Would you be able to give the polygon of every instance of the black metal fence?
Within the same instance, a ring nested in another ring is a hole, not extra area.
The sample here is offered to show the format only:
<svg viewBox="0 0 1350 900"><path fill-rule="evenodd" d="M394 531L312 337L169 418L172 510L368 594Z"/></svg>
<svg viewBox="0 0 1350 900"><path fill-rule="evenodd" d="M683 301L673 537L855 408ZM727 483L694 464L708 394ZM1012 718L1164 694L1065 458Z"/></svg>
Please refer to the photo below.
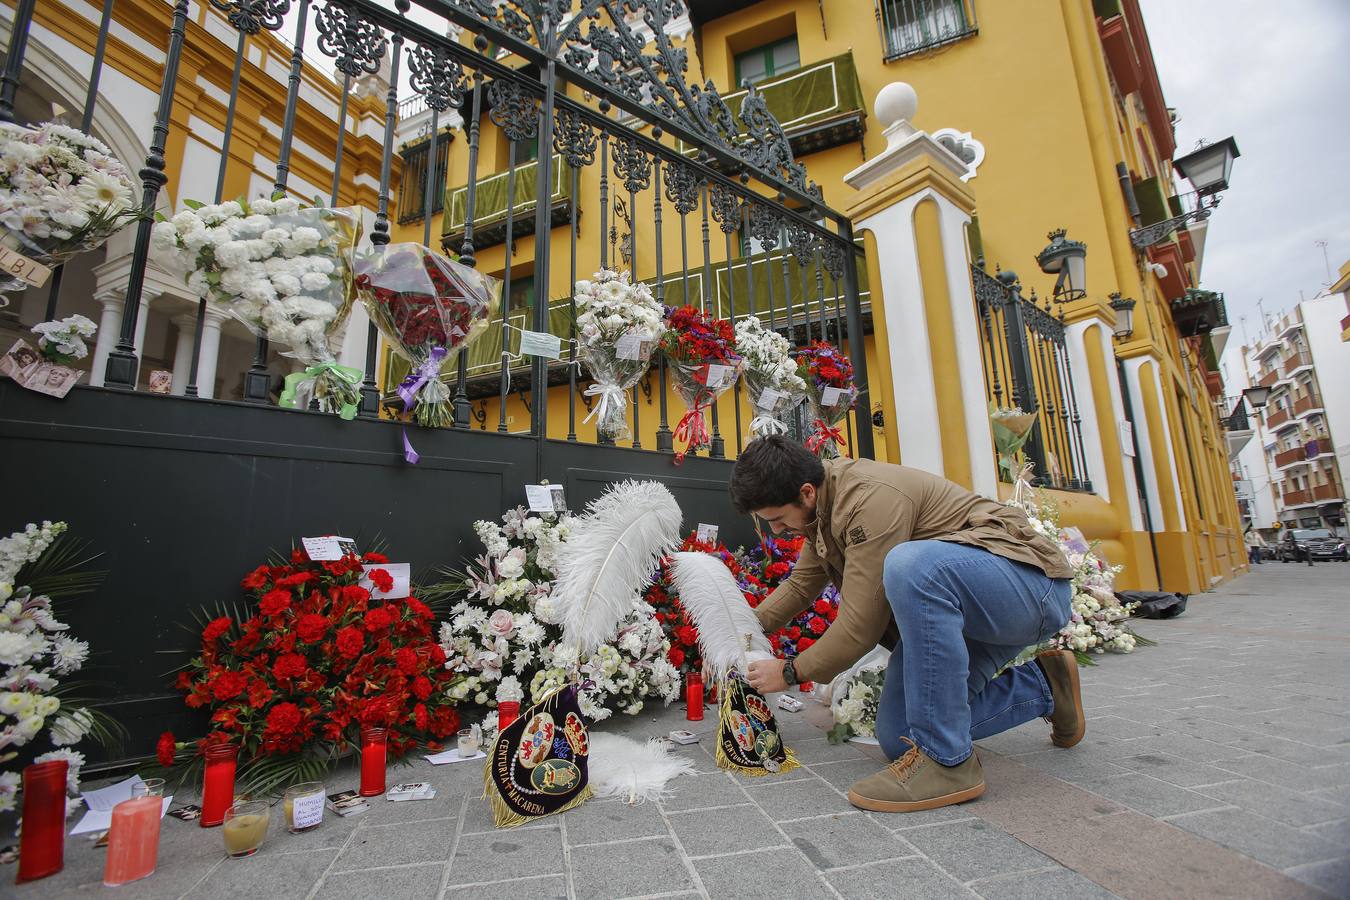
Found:
<svg viewBox="0 0 1350 900"><path fill-rule="evenodd" d="M1091 492L1092 488L1084 454L1079 411L1065 338L1064 311L1054 312L1048 299L1039 307L1035 297L1024 298L1013 272L1000 272L993 277L978 264L970 268L982 334L981 346L986 392L992 410L1016 408L1037 415L1035 427L1023 449L1029 461L1034 464L1034 483L1042 486Z"/></svg>
<svg viewBox="0 0 1350 900"><path fill-rule="evenodd" d="M506 433L508 398L529 396L529 434L546 439L549 403L537 401L551 383L566 382L569 390L567 440L578 440L575 348L558 364L513 356L519 328L565 333L574 311L570 285L601 267L627 268L671 305L693 297L690 283L698 281L698 302L706 304L715 263L726 263L727 315L763 314L772 325L806 340L829 335L853 358L863 429L849 422L859 456L873 453L855 244L847 218L827 207L761 98L752 89L733 112L712 86L686 82L686 51L672 43L665 26L684 9L672 0L587 0L578 15L545 0L416 0L444 24L431 29L409 18L410 0L395 0L393 9L365 0L210 0L237 35L214 200L223 199L248 40L261 33L286 31L293 50L273 183L278 192L288 188L307 37L312 35L341 78L330 203L343 205L350 95L354 83L387 68L388 88L372 245L388 244L395 130L400 109L425 104L432 112L426 162L444 158L443 117L457 111L467 151L463 229L452 249L466 265L477 265L481 245L475 208L485 179L501 171L505 199L501 239L507 248L499 275L505 284L496 341L497 431ZM167 49L149 155L140 171L144 220L137 226L119 338L107 359L105 387L133 391L138 381L137 321L150 256L151 216L168 181L166 154L180 62L187 41L190 0L166 5ZM21 84L23 45L37 0L20 0L0 95L0 120ZM528 173L534 197L550 197L554 181L571 183L561 220L549 202L517 214L518 176L529 147L539 156ZM268 341L259 338L254 360L244 379L244 401L267 405L279 374L268 370ZM400 216L437 207L439 166L423 165L420 191L405 183ZM380 416L375 328L368 328L360 417ZM460 354L454 389L454 428L472 428L468 354ZM670 451L665 364L654 364L661 403L655 449ZM195 398L206 300L200 301L186 396ZM765 254L762 276L752 263L739 279L732 264L750 237ZM504 172L479 157L490 131L493 145L506 144ZM713 457L725 456L725 424L712 407ZM535 241L532 258L515 258L515 240L529 234L551 237ZM97 102L102 56L91 74L86 124ZM108 37L114 3L107 0L100 28L100 48ZM630 405L636 448L641 448L641 406ZM403 72L410 73L415 105L400 97ZM56 314L61 294L59 277L51 289L48 316ZM512 284L532 279L527 296L513 295ZM733 405L737 440L741 439L741 403ZM554 227L567 227L570 240L554 241ZM566 289L550 274L565 267ZM592 227L600 240L578 240ZM595 183L596 196L582 191L582 183Z"/></svg>

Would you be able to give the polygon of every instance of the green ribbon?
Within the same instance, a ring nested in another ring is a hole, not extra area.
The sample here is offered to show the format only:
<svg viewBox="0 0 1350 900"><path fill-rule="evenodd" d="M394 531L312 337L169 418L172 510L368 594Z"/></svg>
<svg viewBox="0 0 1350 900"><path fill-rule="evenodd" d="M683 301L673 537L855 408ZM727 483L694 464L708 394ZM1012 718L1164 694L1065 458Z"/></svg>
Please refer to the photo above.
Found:
<svg viewBox="0 0 1350 900"><path fill-rule="evenodd" d="M311 384L311 388L305 392L307 406L308 397L312 392L312 383L326 371L332 372L335 376L353 386L359 385L365 375L361 370L351 367L342 366L332 362L324 362L308 368L302 372L292 373L285 377L283 390L278 401L280 406L286 408L298 408L297 395L302 385ZM339 417L349 421L355 418L358 410L358 403L345 403L340 407Z"/></svg>

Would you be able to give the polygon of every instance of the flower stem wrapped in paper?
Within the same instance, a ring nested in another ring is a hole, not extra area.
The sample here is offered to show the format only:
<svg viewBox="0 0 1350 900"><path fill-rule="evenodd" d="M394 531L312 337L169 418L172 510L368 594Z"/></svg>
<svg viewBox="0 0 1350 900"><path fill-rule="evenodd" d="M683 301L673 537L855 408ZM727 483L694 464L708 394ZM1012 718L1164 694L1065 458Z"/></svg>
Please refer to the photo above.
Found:
<svg viewBox="0 0 1350 900"><path fill-rule="evenodd" d="M105 144L76 129L51 122L32 128L0 123L0 264L0 292L18 291L45 283L51 268L84 251L98 248L130 221L141 217L134 205L132 175Z"/></svg>
<svg viewBox="0 0 1350 900"><path fill-rule="evenodd" d="M400 243L377 247L371 255L357 262L355 283L360 297L379 332L411 365L412 370L397 389L407 414L421 426L446 427L452 423L451 393L440 378L450 361L486 330L499 302L500 281L448 259L417 243Z"/></svg>
<svg viewBox="0 0 1350 900"><path fill-rule="evenodd" d="M1019 407L1000 408L991 404L990 417L1001 477L1013 482L1022 449L1033 433L1037 420L1036 414L1024 412Z"/></svg>
<svg viewBox="0 0 1350 900"><path fill-rule="evenodd" d="M688 408L675 429L675 440L685 441L685 448L674 456L676 464L681 463L687 453L709 446L710 438L703 412L736 382L744 363L737 349L735 330L729 321L712 318L691 305L670 310L666 319L666 330L660 345L670 363L675 387Z"/></svg>
<svg viewBox="0 0 1350 900"><path fill-rule="evenodd" d="M749 427L752 437L787 433L788 426L784 419L806 396L806 384L797 372L797 364L791 353L791 345L785 337L766 328L760 319L752 316L740 320L735 327L736 348L744 360L744 378L754 415Z"/></svg>
<svg viewBox="0 0 1350 900"><path fill-rule="evenodd" d="M590 281L581 280L575 284L576 325L579 356L595 381L583 393L599 400L584 421L595 419L598 434L611 440L628 439L631 435L626 419L626 391L634 386L648 370L654 344L662 329L663 308L654 298L645 283L632 283L628 272L621 273L606 269L598 271Z"/></svg>
<svg viewBox="0 0 1350 900"><path fill-rule="evenodd" d="M361 229L357 210L305 207L296 199L282 196L205 205L187 200L188 209L154 226L154 245L158 259L172 270L184 273L186 283L197 295L215 303L258 335L290 350L283 354L299 360L306 368L287 377L279 405L291 408L306 408L311 397L317 399L321 410L352 419L360 401L359 386L364 375L360 370L338 365L331 349L350 312L352 254Z"/></svg>
<svg viewBox="0 0 1350 900"><path fill-rule="evenodd" d="M798 373L805 383L810 406L811 432L806 439L806 447L823 458L834 458L840 455L839 447L844 446L846 441L838 426L853 408L858 393L852 382L853 368L850 359L832 345L823 341L816 341L794 353L798 363Z"/></svg>

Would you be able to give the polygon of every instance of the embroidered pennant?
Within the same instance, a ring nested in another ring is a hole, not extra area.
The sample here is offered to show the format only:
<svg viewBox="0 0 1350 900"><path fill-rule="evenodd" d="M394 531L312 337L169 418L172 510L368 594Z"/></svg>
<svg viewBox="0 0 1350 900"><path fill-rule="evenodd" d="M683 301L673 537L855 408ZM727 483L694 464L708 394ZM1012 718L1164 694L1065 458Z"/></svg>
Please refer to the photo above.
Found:
<svg viewBox="0 0 1350 900"><path fill-rule="evenodd" d="M726 680L720 710L716 762L719 767L757 776L787 772L799 767L796 758L783 743L772 711L763 697L740 677L734 674Z"/></svg>
<svg viewBox="0 0 1350 900"><path fill-rule="evenodd" d="M496 827L513 827L578 806L592 795L588 774L588 733L577 700L576 685L569 685L548 696L530 708L499 734L485 768L485 795L492 804Z"/></svg>

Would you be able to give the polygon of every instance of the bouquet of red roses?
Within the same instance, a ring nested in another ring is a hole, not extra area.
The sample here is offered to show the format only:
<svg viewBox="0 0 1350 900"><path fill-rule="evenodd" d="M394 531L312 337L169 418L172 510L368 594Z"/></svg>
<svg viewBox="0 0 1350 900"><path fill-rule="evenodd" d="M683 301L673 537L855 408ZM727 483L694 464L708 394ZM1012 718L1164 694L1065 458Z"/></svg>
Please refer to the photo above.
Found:
<svg viewBox="0 0 1350 900"><path fill-rule="evenodd" d="M382 554L348 555L337 561L312 562L304 550L296 549L286 564L260 565L241 581L253 599L251 616L238 611L212 617L202 629L201 650L177 676L176 686L185 693L188 707L210 711L211 732L201 741L179 745L167 731L161 738L156 752L165 767L200 753L207 744L225 741L239 745L240 781L254 791L265 794L293 780L314 780L348 748L356 746L361 727L388 728L388 751L398 758L418 744L434 746L457 731L460 719L445 690L453 675L444 668L446 657L433 631L435 612L415 597L380 601L359 583L367 566L388 562ZM371 568L367 577L378 592L388 591L394 583L387 569Z"/></svg>
<svg viewBox="0 0 1350 900"><path fill-rule="evenodd" d="M783 658L791 658L813 645L837 618L839 606L839 592L833 584L826 587L820 596L806 609L781 629L768 636L776 654ZM744 556L747 582L759 585L764 595L751 603L756 605L791 574L798 560L805 537L768 537L761 545L750 550Z"/></svg>
<svg viewBox="0 0 1350 900"><path fill-rule="evenodd" d="M836 457L840 455L838 447L845 445L845 439L837 426L853 407L857 392L853 385L853 368L849 359L831 344L823 341L816 341L794 352L798 365L798 374L806 382L813 432L806 438L806 447L822 457Z"/></svg>
<svg viewBox="0 0 1350 900"><path fill-rule="evenodd" d="M689 305L676 309L669 309L666 319L666 330L659 345L669 361L676 389L686 403L687 411L678 424L675 433L675 439L685 441L685 449L676 455L676 464L682 462L686 453L709 446L710 438L704 418L704 410L734 384L741 372L744 360L737 350L735 330L729 320L713 319L694 307Z"/></svg>
<svg viewBox="0 0 1350 900"><path fill-rule="evenodd" d="M679 601L678 594L674 587L669 560L663 560L651 585L644 594L644 599L654 610L670 642L667 660L684 674L701 672L702 667L697 628ZM755 575L742 566L736 555L729 551L724 544L699 541L695 533L691 533L682 543L679 550L683 552L704 552L718 557L729 569L752 608L759 603L765 592Z"/></svg>
<svg viewBox="0 0 1350 900"><path fill-rule="evenodd" d="M487 329L499 299L499 281L437 254L423 246L410 242L377 247L372 255L358 261L355 284L370 317L386 341L410 363L412 370L397 389L405 410L420 426L445 427L452 423L449 388L440 380L447 365Z"/></svg>

